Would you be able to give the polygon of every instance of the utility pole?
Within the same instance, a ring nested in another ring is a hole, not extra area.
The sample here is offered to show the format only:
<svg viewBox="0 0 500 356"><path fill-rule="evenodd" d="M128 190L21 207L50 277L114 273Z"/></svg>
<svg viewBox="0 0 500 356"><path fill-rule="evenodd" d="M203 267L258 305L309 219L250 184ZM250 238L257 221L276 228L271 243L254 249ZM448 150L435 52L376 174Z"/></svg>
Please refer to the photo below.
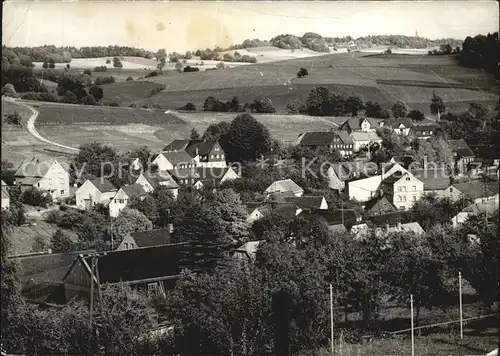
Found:
<svg viewBox="0 0 500 356"><path fill-rule="evenodd" d="M93 313L94 293L94 277L95 267L94 260L95 258L93 254L91 257L91 267L90 286L90 304L89 321L89 325L92 330L92 321Z"/></svg>
<svg viewBox="0 0 500 356"><path fill-rule="evenodd" d="M460 319L460 338L463 339L463 323L462 304L462 288L461 273L459 270L459 277L458 275L459 281L459 301Z"/></svg>
<svg viewBox="0 0 500 356"><path fill-rule="evenodd" d="M344 221L344 211L343 204L343 200L341 200L341 212L342 222L342 226L343 224L345 228Z"/></svg>
<svg viewBox="0 0 500 356"><path fill-rule="evenodd" d="M113 252L114 248L114 244L113 227L113 219L110 215L110 229L111 245L111 249Z"/></svg>
<svg viewBox="0 0 500 356"><path fill-rule="evenodd" d="M330 313L331 331L331 350L332 356L334 353L334 335L333 316L333 288L331 282L330 284Z"/></svg>
<svg viewBox="0 0 500 356"><path fill-rule="evenodd" d="M411 314L411 355L413 356L415 355L414 350L414 321L413 316L414 318L413 305L413 295L410 295Z"/></svg>

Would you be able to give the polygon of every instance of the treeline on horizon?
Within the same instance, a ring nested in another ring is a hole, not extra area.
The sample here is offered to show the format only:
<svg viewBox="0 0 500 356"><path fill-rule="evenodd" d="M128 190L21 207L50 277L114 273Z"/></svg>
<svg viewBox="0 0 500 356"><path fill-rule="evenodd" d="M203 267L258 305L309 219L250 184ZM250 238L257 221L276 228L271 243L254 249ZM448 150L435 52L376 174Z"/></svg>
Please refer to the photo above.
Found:
<svg viewBox="0 0 500 356"><path fill-rule="evenodd" d="M459 57L460 64L466 67L479 68L494 73L498 79L500 76L500 69L498 66L498 60L500 53L499 33L497 32L492 34L488 33L487 35L477 35L473 37L468 36L464 41L462 50Z"/></svg>
<svg viewBox="0 0 500 356"><path fill-rule="evenodd" d="M338 37L324 37L314 32L307 32L301 37L289 34L278 35L269 40L248 39L239 44L233 45L227 48L215 47L214 52L221 52L240 49L271 46L284 49L296 49L307 48L319 52L329 52L331 48L347 46L350 41L354 41L359 47L372 46L390 46L404 48L426 48L449 44L453 47L462 45L463 40L447 38L433 40L421 37L398 35L386 35L366 36L355 38L350 36ZM160 50L156 52L140 48L114 45L106 46L87 46L78 48L73 46L66 46L58 47L54 45L46 45L33 47L2 47L2 58L5 51L12 56L12 51L20 61L43 62L52 59L57 63L68 63L74 58L124 57L122 56L141 57L151 59L157 56Z"/></svg>

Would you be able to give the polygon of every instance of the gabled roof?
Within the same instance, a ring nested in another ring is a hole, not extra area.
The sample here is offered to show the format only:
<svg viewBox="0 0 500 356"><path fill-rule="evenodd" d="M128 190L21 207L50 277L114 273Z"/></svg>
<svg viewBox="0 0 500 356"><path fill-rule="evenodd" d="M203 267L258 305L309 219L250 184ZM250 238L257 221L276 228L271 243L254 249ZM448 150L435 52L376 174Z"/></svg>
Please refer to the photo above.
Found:
<svg viewBox="0 0 500 356"><path fill-rule="evenodd" d="M382 141L382 139L378 136L376 132L366 132L358 131L355 131L351 132L350 136L353 141L353 142L358 141Z"/></svg>
<svg viewBox="0 0 500 356"><path fill-rule="evenodd" d="M367 218L370 222L371 222L376 226L386 226L386 224L392 225L397 224L397 223L402 221L405 217L405 212L403 211L398 210L393 212L380 215L373 215Z"/></svg>
<svg viewBox="0 0 500 356"><path fill-rule="evenodd" d="M196 165L196 162L187 152L183 151L180 151L176 152L165 152L159 153L162 155L173 165L175 166L183 164L191 164Z"/></svg>
<svg viewBox="0 0 500 356"><path fill-rule="evenodd" d="M5 199L10 198L10 196L7 190L3 185L1 188L1 199Z"/></svg>
<svg viewBox="0 0 500 356"><path fill-rule="evenodd" d="M393 212L398 210L390 200L384 195L383 195L369 201L365 204L365 210L369 211L372 213L376 213L380 214L384 213Z"/></svg>
<svg viewBox="0 0 500 356"><path fill-rule="evenodd" d="M321 210L317 210L312 212L306 211L301 212L299 215L309 219L320 218L324 219L328 225L335 225L342 224L342 221L344 221L344 225L348 230L354 225L360 223L361 215L354 210L350 209L338 209L334 211L326 210L328 211Z"/></svg>
<svg viewBox="0 0 500 356"><path fill-rule="evenodd" d="M412 121L408 118L391 118L386 120L387 125L391 126L394 129L399 128L399 127L402 123L405 127L406 128L411 128L413 125Z"/></svg>
<svg viewBox="0 0 500 356"><path fill-rule="evenodd" d="M197 168L193 167L189 168L177 168L168 171L170 175L176 179L183 179L200 178Z"/></svg>
<svg viewBox="0 0 500 356"><path fill-rule="evenodd" d="M412 169L411 172L414 176L424 183L424 191L429 190L444 190L451 185L451 175L448 173L446 168L442 167L443 168L429 169Z"/></svg>
<svg viewBox="0 0 500 356"><path fill-rule="evenodd" d="M201 156L206 156L210 154L214 148L214 146L218 144L218 142L216 141L202 141L198 142L194 141L191 141L185 150L190 156L195 157L198 149L198 154Z"/></svg>
<svg viewBox="0 0 500 356"><path fill-rule="evenodd" d="M453 184L452 186L467 197L474 199L493 196L499 193L499 189L498 182L490 182L472 181L472 182Z"/></svg>
<svg viewBox="0 0 500 356"><path fill-rule="evenodd" d="M268 202L279 202L283 203L286 202L285 198L290 197L295 197L294 193L291 191L283 191L281 192L272 192L267 195L264 200Z"/></svg>
<svg viewBox="0 0 500 356"><path fill-rule="evenodd" d="M257 251L259 247L264 241L265 240L260 240L256 241L250 241L244 244L237 249L234 255L234 257L242 257L244 256L251 259L254 259Z"/></svg>
<svg viewBox="0 0 500 356"><path fill-rule="evenodd" d="M300 141L300 145L309 146L328 146L333 145L334 139L336 136L336 134L332 132L306 132L302 137Z"/></svg>
<svg viewBox="0 0 500 356"><path fill-rule="evenodd" d="M102 178L97 178L89 181L102 193L116 191L117 191L117 189L110 181L106 179L101 177Z"/></svg>
<svg viewBox="0 0 500 356"><path fill-rule="evenodd" d="M168 244L171 242L170 234L168 229L156 229L152 230L135 232L130 233L131 237L132 237L139 248L156 246Z"/></svg>
<svg viewBox="0 0 500 356"><path fill-rule="evenodd" d="M164 171L159 171L161 172L150 173L152 172L146 172L142 173L144 177L151 185L154 189L158 188L160 185L172 189L178 188L179 186L178 185L172 177L171 175Z"/></svg>
<svg viewBox="0 0 500 356"><path fill-rule="evenodd" d="M2 179L1 182L1 186L7 186L7 185Z"/></svg>
<svg viewBox="0 0 500 356"><path fill-rule="evenodd" d="M336 132L341 140L344 144L353 144L353 140L352 139L348 133L349 132L343 131L336 131Z"/></svg>
<svg viewBox="0 0 500 356"><path fill-rule="evenodd" d="M474 154L471 149L467 148L459 148L453 151L456 152L458 156L465 158L474 157Z"/></svg>
<svg viewBox="0 0 500 356"><path fill-rule="evenodd" d="M34 156L24 159L20 166L18 168L15 174L16 177L22 177L41 178L45 176L49 169L56 160L55 159L44 160ZM66 169L65 165L61 164L64 169Z"/></svg>
<svg viewBox="0 0 500 356"><path fill-rule="evenodd" d="M147 195L147 193L140 184L134 184L130 185L126 185L120 188L127 194L127 196L130 198L137 196L139 197L142 196Z"/></svg>
<svg viewBox="0 0 500 356"><path fill-rule="evenodd" d="M290 191L294 193L303 193L304 190L292 180L290 179L285 179L283 180L278 180L273 182L265 191L266 193L277 192L281 192Z"/></svg>
<svg viewBox="0 0 500 356"><path fill-rule="evenodd" d="M180 139L176 139L171 142L171 143L164 147L162 151L165 152L185 151L187 147L193 140Z"/></svg>
<svg viewBox="0 0 500 356"><path fill-rule="evenodd" d="M459 139L455 140L447 140L448 146L451 151L459 149L469 148L469 147L464 139Z"/></svg>
<svg viewBox="0 0 500 356"><path fill-rule="evenodd" d="M292 196L294 197L283 197L284 201L286 202L293 203L302 209L320 209L322 203L325 198L322 196L304 196L298 197Z"/></svg>
<svg viewBox="0 0 500 356"><path fill-rule="evenodd" d="M357 129L361 129L361 125L363 121L367 120L370 124L371 128L378 128L381 121L373 118L365 117L352 117L345 121L341 126L347 125L352 129L356 130Z"/></svg>

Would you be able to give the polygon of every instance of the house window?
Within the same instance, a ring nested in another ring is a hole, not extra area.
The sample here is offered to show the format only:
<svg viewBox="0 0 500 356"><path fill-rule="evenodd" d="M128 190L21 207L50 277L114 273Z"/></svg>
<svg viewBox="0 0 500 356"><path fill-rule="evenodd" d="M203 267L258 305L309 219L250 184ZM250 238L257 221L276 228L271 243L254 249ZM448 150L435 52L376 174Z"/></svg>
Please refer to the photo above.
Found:
<svg viewBox="0 0 500 356"><path fill-rule="evenodd" d="M117 200L119 204L123 204L124 203L124 199L119 199Z"/></svg>
<svg viewBox="0 0 500 356"><path fill-rule="evenodd" d="M451 186L450 189L450 193L453 192L453 188Z"/></svg>
<svg viewBox="0 0 500 356"><path fill-rule="evenodd" d="M61 190L60 193L63 194L64 194L64 190Z"/></svg>
<svg viewBox="0 0 500 356"><path fill-rule="evenodd" d="M406 181L410 181L410 178L408 177L407 176Z"/></svg>
<svg viewBox="0 0 500 356"><path fill-rule="evenodd" d="M413 197L412 197L414 202L417 201L417 198L414 194Z"/></svg>
<svg viewBox="0 0 500 356"><path fill-rule="evenodd" d="M219 151L220 150L219 147L215 147L215 151Z"/></svg>
<svg viewBox="0 0 500 356"><path fill-rule="evenodd" d="M406 188L404 185L402 188L403 193L404 192L406 192Z"/></svg>
<svg viewBox="0 0 500 356"><path fill-rule="evenodd" d="M128 248L129 244L128 243L124 243L124 245L125 249L129 249L129 246Z"/></svg>
<svg viewBox="0 0 500 356"><path fill-rule="evenodd" d="M158 283L148 283L148 292L157 293L158 289Z"/></svg>
<svg viewBox="0 0 500 356"><path fill-rule="evenodd" d="M416 185L412 186L413 191L416 191L416 186L414 186Z"/></svg>
<svg viewBox="0 0 500 356"><path fill-rule="evenodd" d="M406 196L402 196L402 201L406 202Z"/></svg>
<svg viewBox="0 0 500 356"><path fill-rule="evenodd" d="M214 155L211 155L211 159L214 159Z"/></svg>
<svg viewBox="0 0 500 356"><path fill-rule="evenodd" d="M217 153L216 158L219 159L219 155Z"/></svg>
<svg viewBox="0 0 500 356"><path fill-rule="evenodd" d="M40 183L37 183L37 187L40 187Z"/></svg>
<svg viewBox="0 0 500 356"><path fill-rule="evenodd" d="M224 157L223 153L222 155L221 153L221 159L225 158Z"/></svg>
<svg viewBox="0 0 500 356"><path fill-rule="evenodd" d="M400 206L399 209L401 210L405 210L405 207L404 206Z"/></svg>
<svg viewBox="0 0 500 356"><path fill-rule="evenodd" d="M397 189L398 192L402 192L402 187L400 186L398 186Z"/></svg>

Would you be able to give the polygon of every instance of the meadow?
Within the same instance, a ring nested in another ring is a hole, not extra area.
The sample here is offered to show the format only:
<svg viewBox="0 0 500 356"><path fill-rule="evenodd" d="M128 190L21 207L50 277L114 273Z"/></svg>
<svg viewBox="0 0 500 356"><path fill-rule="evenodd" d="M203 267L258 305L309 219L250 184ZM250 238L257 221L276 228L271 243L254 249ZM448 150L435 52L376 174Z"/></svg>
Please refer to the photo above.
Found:
<svg viewBox="0 0 500 356"><path fill-rule="evenodd" d="M286 105L293 100L303 101L314 86L322 85L335 92L347 95L359 95L364 101L373 100L378 101L387 109L396 101L401 100L413 108L413 103L419 109L430 115L428 104L433 91L440 95L449 105L457 110L464 110L470 101L484 102L488 105L497 100L498 82L490 75L479 70L460 67L453 56L403 55L387 55L357 52L353 53L339 53L280 61L271 63L260 63L242 67L211 71L191 73L184 73L148 78L152 82L166 85L163 91L146 99L138 99L138 103L156 104L164 108L174 109L190 101L200 108L207 96L214 96L222 100L229 100L233 96L238 96L241 102L249 102L255 99L267 97L271 99L278 112L285 112ZM306 68L310 74L306 77L297 79L296 74L300 67ZM423 107L421 103L427 103L427 107Z"/></svg>

